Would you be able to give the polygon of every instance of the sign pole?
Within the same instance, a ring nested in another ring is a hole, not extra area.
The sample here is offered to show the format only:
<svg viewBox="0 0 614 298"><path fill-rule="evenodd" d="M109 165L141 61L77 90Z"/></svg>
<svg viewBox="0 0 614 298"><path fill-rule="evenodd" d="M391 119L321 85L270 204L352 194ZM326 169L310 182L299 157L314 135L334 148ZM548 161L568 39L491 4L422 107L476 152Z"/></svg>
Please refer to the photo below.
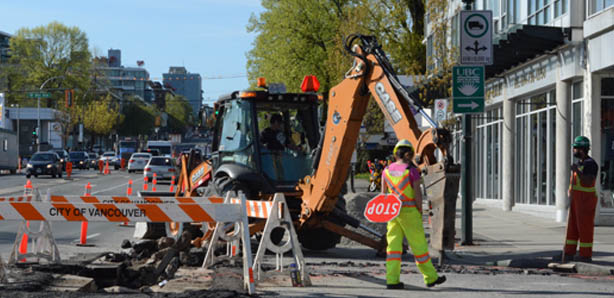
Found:
<svg viewBox="0 0 614 298"><path fill-rule="evenodd" d="M472 148L471 143L472 139L471 134L471 129L472 123L471 114L463 114L463 134L464 138L463 147L463 151L462 173L461 177L462 181L462 220L461 227L462 225L461 245L472 245L472 204L473 202L471 182L471 158ZM466 10L472 10L472 1L466 1Z"/></svg>

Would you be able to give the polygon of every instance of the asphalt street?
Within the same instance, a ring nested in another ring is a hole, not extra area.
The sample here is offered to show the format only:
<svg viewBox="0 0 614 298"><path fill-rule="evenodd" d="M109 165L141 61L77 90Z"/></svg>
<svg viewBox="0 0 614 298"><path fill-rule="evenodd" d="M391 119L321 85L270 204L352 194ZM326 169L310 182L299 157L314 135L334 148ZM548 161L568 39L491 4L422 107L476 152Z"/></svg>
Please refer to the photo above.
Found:
<svg viewBox="0 0 614 298"><path fill-rule="evenodd" d="M48 176L30 177L34 190L44 195L48 192L53 195L82 195L88 182L92 188L92 195L125 195L129 180L133 179L133 194L142 189L143 185L143 173L130 173L119 171L112 171L110 175L101 175L92 170L74 170L70 180L63 178L52 178ZM117 251L120 247L122 240L127 239L133 240L132 235L134 231L133 227L127 227L121 226L116 223L92 222L88 224L86 247L77 246L80 235L81 224L74 222L51 222L53 236L59 248L61 257L65 259L77 254L82 253L112 251ZM0 228L0 254L4 260L7 260L13 247L20 222L16 221L2 221ZM22 195L27 180L25 175L0 175L0 197L13 197ZM169 189L169 182L162 182L165 184L159 184L158 190L165 191ZM36 224L32 223L32 227L37 228Z"/></svg>
<svg viewBox="0 0 614 298"><path fill-rule="evenodd" d="M385 290L385 258L375 257L374 250L358 245L344 245L333 249L320 252L304 250L306 260L314 287L292 287L287 272L279 273L279 278L265 278L256 284L258 293L263 296L298 297L405 297L409 296L426 297L509 297L521 295L537 297L605 297L614 295L614 280L611 276L599 277L554 274L550 271L511 269L484 266L474 267L458 265L440 269L441 273L449 277L446 283L433 289L427 289L424 285L411 256L404 254L401 280L406 284L406 290ZM42 194L50 193L56 195L82 195L86 184L90 181L93 195L125 195L129 180L133 180L133 193L143 188L143 174L112 171L111 175L101 175L94 171L76 170L71 180L42 177L31 179L34 188ZM87 243L93 246L83 247L77 246L80 230L80 223L52 222L52 233L64 260L78 254L110 251L119 252L121 243L125 239L132 240L133 228L120 226L115 223L104 223L90 222ZM20 221L1 221L0 226L0 253L6 262L14 244ZM0 180L0 197L15 197L23 194L23 187L27 180L24 175L1 175ZM158 184L158 190L167 191L170 183ZM362 190L364 181L357 181L357 190ZM274 257L269 257L267 263L274 264Z"/></svg>

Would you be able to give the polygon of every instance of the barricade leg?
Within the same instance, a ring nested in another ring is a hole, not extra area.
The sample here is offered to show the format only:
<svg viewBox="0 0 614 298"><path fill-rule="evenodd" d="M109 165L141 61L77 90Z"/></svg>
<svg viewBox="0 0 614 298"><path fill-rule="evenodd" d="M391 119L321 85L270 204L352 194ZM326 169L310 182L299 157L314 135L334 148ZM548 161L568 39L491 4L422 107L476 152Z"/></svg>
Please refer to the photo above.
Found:
<svg viewBox="0 0 614 298"><path fill-rule="evenodd" d="M60 263L60 257L59 250L54 240L49 222L45 221L39 221L40 225L38 232L34 232L26 225L26 221L22 221L18 229L16 238L9 261L9 265L13 265L21 259L32 257L36 258L38 263L41 259L45 259L51 263ZM33 251L22 254L18 248L20 241L23 237L23 234L27 234L29 239L31 239L33 245L31 245Z"/></svg>
<svg viewBox="0 0 614 298"><path fill-rule="evenodd" d="M246 198L244 194L240 193L239 195L241 200L242 220L240 225L240 229L242 234L241 238L243 247L243 262L244 280L244 284L247 290L250 295L255 292L255 283L253 275L252 260L252 256L250 239L249 226L248 219L246 211Z"/></svg>
<svg viewBox="0 0 614 298"><path fill-rule="evenodd" d="M291 250L296 264L301 273L302 282L304 286L310 286L312 285L300 246L296 232L293 225L284 195L280 193L276 193L274 197L273 203L267 219L261 240L254 260L253 269L257 270L258 278L260 278L261 264L267 249L276 254L276 267L279 269L283 268L283 254ZM271 233L276 228L283 228L288 231L290 240L282 246L278 246L271 242Z"/></svg>
<svg viewBox="0 0 614 298"><path fill-rule="evenodd" d="M2 283L6 282L7 278L7 274L4 262L1 256L0 257L0 283Z"/></svg>

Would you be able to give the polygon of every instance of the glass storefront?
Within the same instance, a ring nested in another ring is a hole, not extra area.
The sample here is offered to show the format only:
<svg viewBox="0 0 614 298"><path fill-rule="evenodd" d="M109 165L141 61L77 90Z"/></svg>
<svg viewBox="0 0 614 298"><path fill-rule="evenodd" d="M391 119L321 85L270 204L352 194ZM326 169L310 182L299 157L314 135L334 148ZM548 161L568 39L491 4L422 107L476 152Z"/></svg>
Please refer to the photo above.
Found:
<svg viewBox="0 0 614 298"><path fill-rule="evenodd" d="M502 108L499 106L475 117L476 127L474 131L474 140L473 144L475 154L473 160L473 167L476 179L473 181L475 197L483 199L502 199L501 192L502 187L501 172L501 152L500 145L502 142Z"/></svg>
<svg viewBox="0 0 614 298"><path fill-rule="evenodd" d="M553 90L516 102L516 109L515 170L515 202L519 204L550 205L555 205L554 193L555 159L554 149L556 141L555 131L556 127L555 102L555 92Z"/></svg>
<svg viewBox="0 0 614 298"><path fill-rule="evenodd" d="M600 199L600 208L614 208L614 78L603 78L601 84L602 88L601 97L601 136L602 144L600 169L601 171L600 180L601 185L602 195Z"/></svg>

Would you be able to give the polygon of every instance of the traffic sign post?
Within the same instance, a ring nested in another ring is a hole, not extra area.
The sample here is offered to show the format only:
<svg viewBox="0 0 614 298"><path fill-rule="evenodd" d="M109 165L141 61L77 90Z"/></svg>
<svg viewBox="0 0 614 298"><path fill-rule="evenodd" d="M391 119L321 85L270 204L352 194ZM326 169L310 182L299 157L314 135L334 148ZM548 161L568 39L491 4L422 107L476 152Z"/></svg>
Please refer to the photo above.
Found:
<svg viewBox="0 0 614 298"><path fill-rule="evenodd" d="M489 65L493 64L492 32L492 11L461 11L460 16L460 36L460 64L466 64Z"/></svg>
<svg viewBox="0 0 614 298"><path fill-rule="evenodd" d="M376 223L384 223L388 222L397 217L400 213L402 203L400 199L395 195L391 194L379 194L369 201L366 205L364 213L365 218L370 221Z"/></svg>
<svg viewBox="0 0 614 298"><path fill-rule="evenodd" d="M484 66L453 66L453 72L452 92L453 100L453 113L484 113Z"/></svg>
<svg viewBox="0 0 614 298"><path fill-rule="evenodd" d="M30 92L27 94L28 98L49 98L51 97L51 93L47 92Z"/></svg>

